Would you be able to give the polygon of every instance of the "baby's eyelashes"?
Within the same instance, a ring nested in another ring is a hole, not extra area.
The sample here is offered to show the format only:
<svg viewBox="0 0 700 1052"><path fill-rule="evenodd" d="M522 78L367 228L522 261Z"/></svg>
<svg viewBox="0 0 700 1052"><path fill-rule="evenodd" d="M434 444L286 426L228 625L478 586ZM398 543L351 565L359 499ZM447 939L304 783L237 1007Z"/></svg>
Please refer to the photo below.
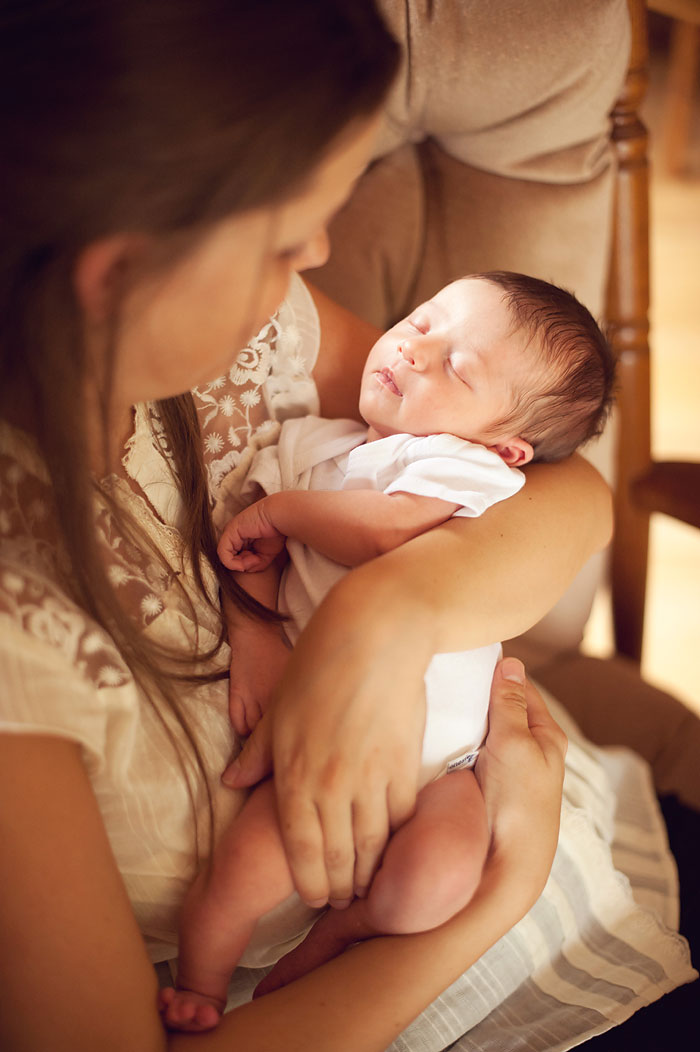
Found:
<svg viewBox="0 0 700 1052"><path fill-rule="evenodd" d="M458 380L468 387L472 386L470 381L466 373L463 365L457 367L453 358L451 357L447 357L446 361L450 371L455 375Z"/></svg>
<svg viewBox="0 0 700 1052"><path fill-rule="evenodd" d="M424 315L412 315L408 320L410 325L418 332L424 334L428 333L430 326L429 321Z"/></svg>

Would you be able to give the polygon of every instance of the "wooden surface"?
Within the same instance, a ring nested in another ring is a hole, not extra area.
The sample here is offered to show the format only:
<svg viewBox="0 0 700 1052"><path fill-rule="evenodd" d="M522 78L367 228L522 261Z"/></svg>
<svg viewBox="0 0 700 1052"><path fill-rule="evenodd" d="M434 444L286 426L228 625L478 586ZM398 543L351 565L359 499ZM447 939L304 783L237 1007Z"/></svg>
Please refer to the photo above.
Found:
<svg viewBox="0 0 700 1052"><path fill-rule="evenodd" d="M630 482L649 471L651 461L650 440L649 351L649 230L647 134L638 114L647 86L648 56L646 10L643 0L629 0L632 29L632 49L630 67L622 95L612 113L612 142L617 155L618 171L616 182L615 217L607 311L610 339L619 361L618 417L619 427L616 464L615 527L611 560L611 580L615 642L617 651L639 661L641 656L648 545L649 512L633 503Z"/></svg>
<svg viewBox="0 0 700 1052"><path fill-rule="evenodd" d="M641 508L649 512L660 512L700 529L700 463L675 461L673 462L653 462L647 474L643 477L632 483L632 496L635 503Z"/></svg>
<svg viewBox="0 0 700 1052"><path fill-rule="evenodd" d="M700 0L695 5L695 21L674 19L671 29L670 56L668 79L666 90L663 154L665 167L672 174L683 174L687 169L689 144L700 62Z"/></svg>
<svg viewBox="0 0 700 1052"><path fill-rule="evenodd" d="M619 361L618 419L619 425L616 460L615 529L611 558L611 577L613 628L617 652L640 662L642 652L648 556L649 514L659 512L700 528L700 464L689 462L654 462L651 453L650 412L649 291L649 188L647 132L637 114L646 92L648 57L646 5L642 0L628 0L632 26L632 50L629 73L621 97L612 114L612 139L618 161L612 258L608 300L608 317L611 341Z"/></svg>

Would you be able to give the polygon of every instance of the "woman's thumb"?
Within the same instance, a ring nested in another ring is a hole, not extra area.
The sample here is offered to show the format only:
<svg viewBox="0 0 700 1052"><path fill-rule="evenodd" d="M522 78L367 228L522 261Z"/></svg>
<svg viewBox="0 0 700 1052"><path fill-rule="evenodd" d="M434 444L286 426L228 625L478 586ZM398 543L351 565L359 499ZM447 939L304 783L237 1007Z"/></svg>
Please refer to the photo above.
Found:
<svg viewBox="0 0 700 1052"><path fill-rule="evenodd" d="M498 667L498 671L503 679L520 684L524 684L525 680L525 671L523 663L518 659L514 657L505 657L500 663Z"/></svg>
<svg viewBox="0 0 700 1052"><path fill-rule="evenodd" d="M489 724L492 729L519 726L523 724L527 725L527 706L524 666L518 658L506 657L498 664L495 670L492 683L489 710Z"/></svg>

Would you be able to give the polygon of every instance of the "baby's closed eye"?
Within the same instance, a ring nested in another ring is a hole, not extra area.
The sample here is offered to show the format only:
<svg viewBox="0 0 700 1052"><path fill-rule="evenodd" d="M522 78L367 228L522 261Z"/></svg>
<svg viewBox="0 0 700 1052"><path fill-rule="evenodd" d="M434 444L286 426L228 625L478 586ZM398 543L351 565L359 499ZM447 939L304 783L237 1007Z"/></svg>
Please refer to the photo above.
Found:
<svg viewBox="0 0 700 1052"><path fill-rule="evenodd" d="M449 355L446 359L446 364L451 373L462 383L469 387L472 387L471 376L465 363L453 355Z"/></svg>
<svg viewBox="0 0 700 1052"><path fill-rule="evenodd" d="M422 313L416 313L411 315L408 320L410 325L420 333L425 334L430 330L430 321L426 314Z"/></svg>

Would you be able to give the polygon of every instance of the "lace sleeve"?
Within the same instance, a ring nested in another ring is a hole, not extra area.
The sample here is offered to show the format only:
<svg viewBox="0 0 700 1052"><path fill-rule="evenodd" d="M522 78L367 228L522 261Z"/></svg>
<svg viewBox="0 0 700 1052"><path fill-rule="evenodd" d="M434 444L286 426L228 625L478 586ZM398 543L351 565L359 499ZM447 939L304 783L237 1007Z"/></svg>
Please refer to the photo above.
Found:
<svg viewBox="0 0 700 1052"><path fill-rule="evenodd" d="M193 391L203 437L205 458L214 505L214 521L220 528L228 517L241 506L239 495L242 484L255 452L277 440L280 423L287 418L319 412L319 401L311 373L318 354L320 331L318 316L308 289L297 275L293 275L287 297L276 313L236 357L228 373Z"/></svg>

